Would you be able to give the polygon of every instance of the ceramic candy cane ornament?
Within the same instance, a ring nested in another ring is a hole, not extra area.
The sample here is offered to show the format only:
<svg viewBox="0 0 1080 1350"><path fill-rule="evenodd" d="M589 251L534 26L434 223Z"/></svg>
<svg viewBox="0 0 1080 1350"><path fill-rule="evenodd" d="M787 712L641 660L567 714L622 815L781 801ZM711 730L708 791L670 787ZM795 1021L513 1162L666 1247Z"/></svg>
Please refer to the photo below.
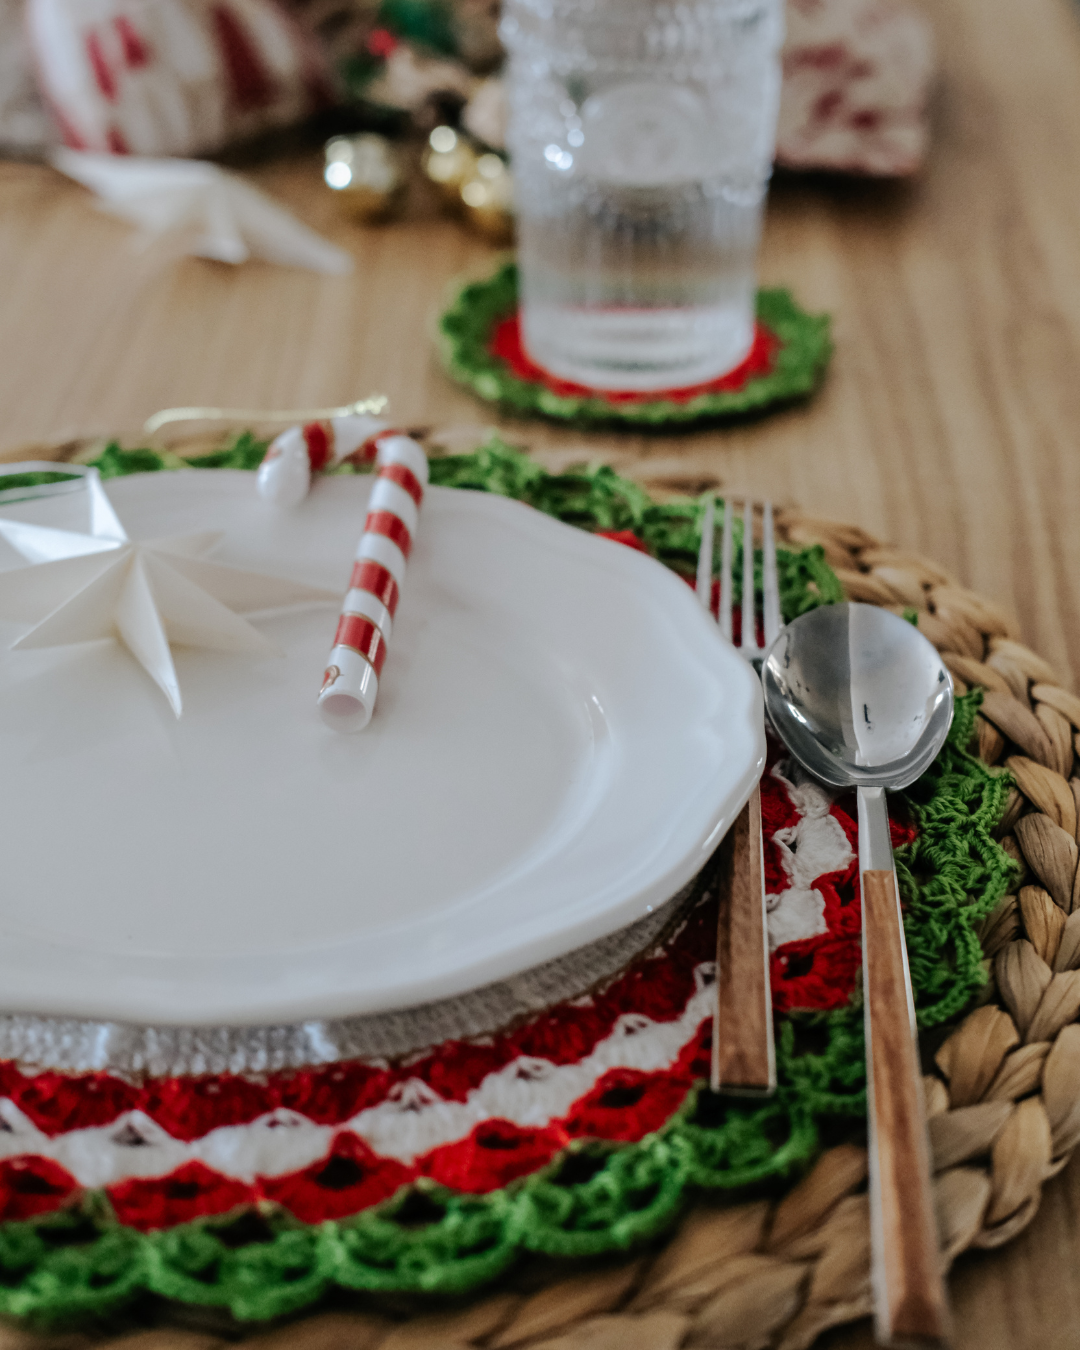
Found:
<svg viewBox="0 0 1080 1350"><path fill-rule="evenodd" d="M371 447L365 458L374 458L375 438L388 430L388 423L369 415L351 415L294 427L283 432L271 443L257 473L257 489L261 497L283 506L296 506L309 492L312 473L329 468L366 447Z"/></svg>
<svg viewBox="0 0 1080 1350"><path fill-rule="evenodd" d="M376 479L343 608L318 701L319 710L325 722L337 731L359 731L368 724L374 708L381 670L428 477L427 457L414 439L400 434L390 434L378 439Z"/></svg>

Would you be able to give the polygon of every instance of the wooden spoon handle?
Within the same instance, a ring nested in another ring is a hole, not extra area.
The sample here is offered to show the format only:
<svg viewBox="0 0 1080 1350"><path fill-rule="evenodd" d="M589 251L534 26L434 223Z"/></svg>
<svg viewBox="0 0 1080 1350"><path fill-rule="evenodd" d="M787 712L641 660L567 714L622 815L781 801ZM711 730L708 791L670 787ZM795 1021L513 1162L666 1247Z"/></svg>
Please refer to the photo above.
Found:
<svg viewBox="0 0 1080 1350"><path fill-rule="evenodd" d="M760 796L757 787L727 836L721 856L717 956L718 996L714 1021L712 1072L712 1090L752 1095L769 1094L776 1087L771 996L765 908Z"/></svg>
<svg viewBox="0 0 1080 1350"><path fill-rule="evenodd" d="M880 1344L940 1345L947 1335L947 1309L930 1181L928 1141L900 904L894 870L866 870L862 874L863 968L869 1099L871 1225L876 1334Z"/></svg>

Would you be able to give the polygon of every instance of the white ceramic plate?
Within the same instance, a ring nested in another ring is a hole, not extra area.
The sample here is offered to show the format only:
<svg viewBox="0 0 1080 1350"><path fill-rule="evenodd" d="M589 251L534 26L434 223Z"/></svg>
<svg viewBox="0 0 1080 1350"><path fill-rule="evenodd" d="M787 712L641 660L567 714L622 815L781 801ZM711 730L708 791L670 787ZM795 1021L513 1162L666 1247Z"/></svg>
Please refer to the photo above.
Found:
<svg viewBox="0 0 1080 1350"><path fill-rule="evenodd" d="M258 620L287 656L271 661L174 648L185 713L180 721L135 661L113 641L0 656L0 1008L11 1011L154 1023L267 1023L383 1011L451 996L557 956L639 918L670 897L700 869L749 795L764 762L759 683L698 607L692 590L653 560L494 495L433 488L428 494L370 727L341 737L321 724L314 706L337 617L333 605ZM214 528L227 531L214 559L337 589L346 583L371 480L323 478L298 510L278 513L257 498L252 475L221 470L130 476L107 486L132 539ZM8 516L79 529L82 493L0 507ZM23 630L0 624L2 649Z"/></svg>

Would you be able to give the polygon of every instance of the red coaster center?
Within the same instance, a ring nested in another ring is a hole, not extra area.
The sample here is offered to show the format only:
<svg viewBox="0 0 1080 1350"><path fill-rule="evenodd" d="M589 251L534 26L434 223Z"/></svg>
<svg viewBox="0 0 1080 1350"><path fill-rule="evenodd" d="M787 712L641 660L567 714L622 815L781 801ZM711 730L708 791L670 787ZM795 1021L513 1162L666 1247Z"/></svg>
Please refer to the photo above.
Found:
<svg viewBox="0 0 1080 1350"><path fill-rule="evenodd" d="M561 379L534 362L525 349L522 337L519 310L494 324L487 344L489 353L502 361L517 378L539 385L560 396L596 398L612 405L639 404L661 401L684 403L706 394L737 392L752 380L771 373L775 355L781 345L780 339L759 321L755 325L754 337L750 351L742 363L724 375L708 382L674 389L642 391L600 390Z"/></svg>

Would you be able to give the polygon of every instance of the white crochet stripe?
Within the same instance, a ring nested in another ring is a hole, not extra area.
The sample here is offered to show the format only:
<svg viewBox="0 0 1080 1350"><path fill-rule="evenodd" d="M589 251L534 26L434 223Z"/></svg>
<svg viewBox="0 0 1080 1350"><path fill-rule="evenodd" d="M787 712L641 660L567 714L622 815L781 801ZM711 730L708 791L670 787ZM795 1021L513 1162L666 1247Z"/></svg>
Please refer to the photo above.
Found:
<svg viewBox="0 0 1080 1350"><path fill-rule="evenodd" d="M769 947L773 952L787 943L817 936L826 931L824 898L814 885L816 879L846 869L854 856L843 828L830 811L838 793L816 782L793 761L784 760L772 767L771 776L783 785L800 818L797 824L776 830L772 837L780 852L782 866L790 884L787 890L766 896Z"/></svg>
<svg viewBox="0 0 1080 1350"><path fill-rule="evenodd" d="M49 1139L8 1098L0 1098L0 1158L46 1157L60 1164L85 1188L101 1188L130 1178L164 1176L196 1159L223 1176L250 1184L257 1175L273 1177L295 1172L325 1157L334 1136L344 1130L357 1134L376 1154L408 1164L435 1148L460 1141L486 1119L504 1119L523 1127L542 1127L562 1117L593 1088L603 1074L618 1067L652 1073L670 1067L712 1011L715 965L708 961L695 968L695 990L678 1019L659 1023L637 1013L624 1014L588 1057L568 1066L523 1056L491 1074L461 1102L445 1101L419 1079L398 1085L385 1100L340 1126L320 1126L297 1112L279 1109L244 1125L220 1127L191 1143L175 1139L141 1111L127 1111L107 1126L77 1129Z"/></svg>

